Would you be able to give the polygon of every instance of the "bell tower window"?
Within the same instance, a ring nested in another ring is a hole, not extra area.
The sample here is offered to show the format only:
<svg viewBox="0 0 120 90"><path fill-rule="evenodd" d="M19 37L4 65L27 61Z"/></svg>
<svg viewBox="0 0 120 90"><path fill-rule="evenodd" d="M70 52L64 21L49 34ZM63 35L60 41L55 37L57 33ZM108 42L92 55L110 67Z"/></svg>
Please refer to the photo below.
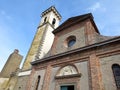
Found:
<svg viewBox="0 0 120 90"><path fill-rule="evenodd" d="M44 24L46 22L47 18L46 16L44 19Z"/></svg>
<svg viewBox="0 0 120 90"><path fill-rule="evenodd" d="M53 18L52 25L54 26L56 22L56 20L57 19Z"/></svg>
<svg viewBox="0 0 120 90"><path fill-rule="evenodd" d="M117 64L113 64L112 67L113 72L116 84L118 90L119 88L120 90L120 66Z"/></svg>

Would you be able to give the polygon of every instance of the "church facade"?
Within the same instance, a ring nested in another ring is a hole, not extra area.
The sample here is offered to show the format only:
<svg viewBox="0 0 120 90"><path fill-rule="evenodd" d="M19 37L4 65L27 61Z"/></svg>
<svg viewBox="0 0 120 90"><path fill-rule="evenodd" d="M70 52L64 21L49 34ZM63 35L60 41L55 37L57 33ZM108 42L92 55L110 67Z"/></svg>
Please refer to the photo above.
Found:
<svg viewBox="0 0 120 90"><path fill-rule="evenodd" d="M17 74L13 75L12 78L16 76L16 82L15 84L11 83L9 83L13 81L11 78L5 88L0 90L120 90L120 47L120 36L117 36L113 37L100 35L100 33L93 19L93 17L91 13L86 14L69 18L69 19L59 26L59 21L61 20L61 16L54 6L52 6L43 12L42 15L41 21L38 27L38 29L32 43L23 65L22 70L19 70Z"/></svg>

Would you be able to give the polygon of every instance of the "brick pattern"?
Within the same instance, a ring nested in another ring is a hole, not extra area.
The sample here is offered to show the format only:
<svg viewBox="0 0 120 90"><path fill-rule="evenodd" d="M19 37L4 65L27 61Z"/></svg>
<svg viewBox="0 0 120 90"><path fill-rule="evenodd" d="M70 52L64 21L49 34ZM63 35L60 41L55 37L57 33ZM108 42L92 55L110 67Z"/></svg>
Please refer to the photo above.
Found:
<svg viewBox="0 0 120 90"><path fill-rule="evenodd" d="M103 90L102 87L101 78L100 69L100 65L99 60L95 53L92 53L90 56L89 62L90 64L91 78L92 86L92 90Z"/></svg>
<svg viewBox="0 0 120 90"><path fill-rule="evenodd" d="M44 79L43 86L42 90L49 90L50 80L52 67L50 66L52 65L48 65L46 71Z"/></svg>
<svg viewBox="0 0 120 90"><path fill-rule="evenodd" d="M92 25L90 21L88 21L90 20L86 21L86 27L85 31L86 41L86 45L89 45L95 43L95 30Z"/></svg>

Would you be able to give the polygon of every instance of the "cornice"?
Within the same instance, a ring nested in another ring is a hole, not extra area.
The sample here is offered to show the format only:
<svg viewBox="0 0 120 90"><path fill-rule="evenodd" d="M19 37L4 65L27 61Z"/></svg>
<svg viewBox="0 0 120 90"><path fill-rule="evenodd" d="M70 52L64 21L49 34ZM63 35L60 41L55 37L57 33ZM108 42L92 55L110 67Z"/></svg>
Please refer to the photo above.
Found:
<svg viewBox="0 0 120 90"><path fill-rule="evenodd" d="M83 47L69 51L62 53L51 56L38 60L37 60L33 62L30 63L33 65L47 61L55 59L61 57L69 55L75 53L80 52L91 49L96 48L109 44L113 43L114 45L115 42L119 42L120 44L120 36L113 38L105 41L93 44L92 44L88 46Z"/></svg>
<svg viewBox="0 0 120 90"><path fill-rule="evenodd" d="M60 14L54 6L52 6L43 12L42 13L42 17L48 13L48 12L53 11L53 13L57 16L60 21L62 17Z"/></svg>

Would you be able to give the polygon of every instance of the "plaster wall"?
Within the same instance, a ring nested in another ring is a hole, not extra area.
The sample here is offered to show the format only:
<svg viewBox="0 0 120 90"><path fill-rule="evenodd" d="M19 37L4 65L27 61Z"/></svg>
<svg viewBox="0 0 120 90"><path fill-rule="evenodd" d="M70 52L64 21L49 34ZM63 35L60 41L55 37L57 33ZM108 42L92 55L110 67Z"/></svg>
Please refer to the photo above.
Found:
<svg viewBox="0 0 120 90"><path fill-rule="evenodd" d="M50 12L42 17L41 20L40 24L41 26L44 22L45 17L46 19L46 22L49 22L52 26L52 22L55 17L56 21L56 24L55 22L54 28L57 28L59 24L59 20L60 21L57 17L53 12L54 11ZM46 17L47 17L48 18L46 18Z"/></svg>
<svg viewBox="0 0 120 90"><path fill-rule="evenodd" d="M89 90L89 80L88 76L89 78L88 69L88 62L86 61L84 62L77 63L74 65L76 65L80 73L82 74L80 78L80 89L78 90Z"/></svg>
<svg viewBox="0 0 120 90"><path fill-rule="evenodd" d="M51 25L54 17L56 20L56 22L54 28L57 28L59 25L59 21L60 21L57 17L53 12L51 12L50 21Z"/></svg>
<svg viewBox="0 0 120 90"><path fill-rule="evenodd" d="M14 90L26 90L27 82L29 78L29 76L27 75L25 76L20 76L19 75L18 80L15 86Z"/></svg>
<svg viewBox="0 0 120 90"><path fill-rule="evenodd" d="M111 56L100 58L101 69L102 77L103 84L104 90L117 90L116 87L115 80L113 75L112 66L114 64L119 64L120 66L120 60L119 62L120 58L120 55L113 55Z"/></svg>
<svg viewBox="0 0 120 90"><path fill-rule="evenodd" d="M74 30L71 31L71 32L63 34L63 35L58 36L54 50L55 50L54 53L56 54L65 52L71 50L79 48L85 46L85 33L84 35L85 32L84 31L85 27L81 27L79 28L78 28ZM76 43L71 47L67 47L66 43L67 45L66 40L69 36L75 36L76 38ZM70 27L69 29L71 29Z"/></svg>
<svg viewBox="0 0 120 90"><path fill-rule="evenodd" d="M50 50L53 43L54 37L53 32L52 34L53 28L48 24L47 23L46 31L44 32L46 32L43 39L44 39L43 42L43 44L42 44L40 53L39 58L43 58L49 51Z"/></svg>
<svg viewBox="0 0 120 90"><path fill-rule="evenodd" d="M31 81L32 81L31 89L29 90L35 90L36 82L38 78L39 75L40 77L40 82L38 88L38 90L42 90L43 84L44 84L44 80L45 72L47 70L38 70L40 71L36 71Z"/></svg>
<svg viewBox="0 0 120 90"><path fill-rule="evenodd" d="M55 77L57 73L57 71L58 71L60 67L55 67L54 69L53 67L51 74L50 85L49 90L55 90Z"/></svg>

